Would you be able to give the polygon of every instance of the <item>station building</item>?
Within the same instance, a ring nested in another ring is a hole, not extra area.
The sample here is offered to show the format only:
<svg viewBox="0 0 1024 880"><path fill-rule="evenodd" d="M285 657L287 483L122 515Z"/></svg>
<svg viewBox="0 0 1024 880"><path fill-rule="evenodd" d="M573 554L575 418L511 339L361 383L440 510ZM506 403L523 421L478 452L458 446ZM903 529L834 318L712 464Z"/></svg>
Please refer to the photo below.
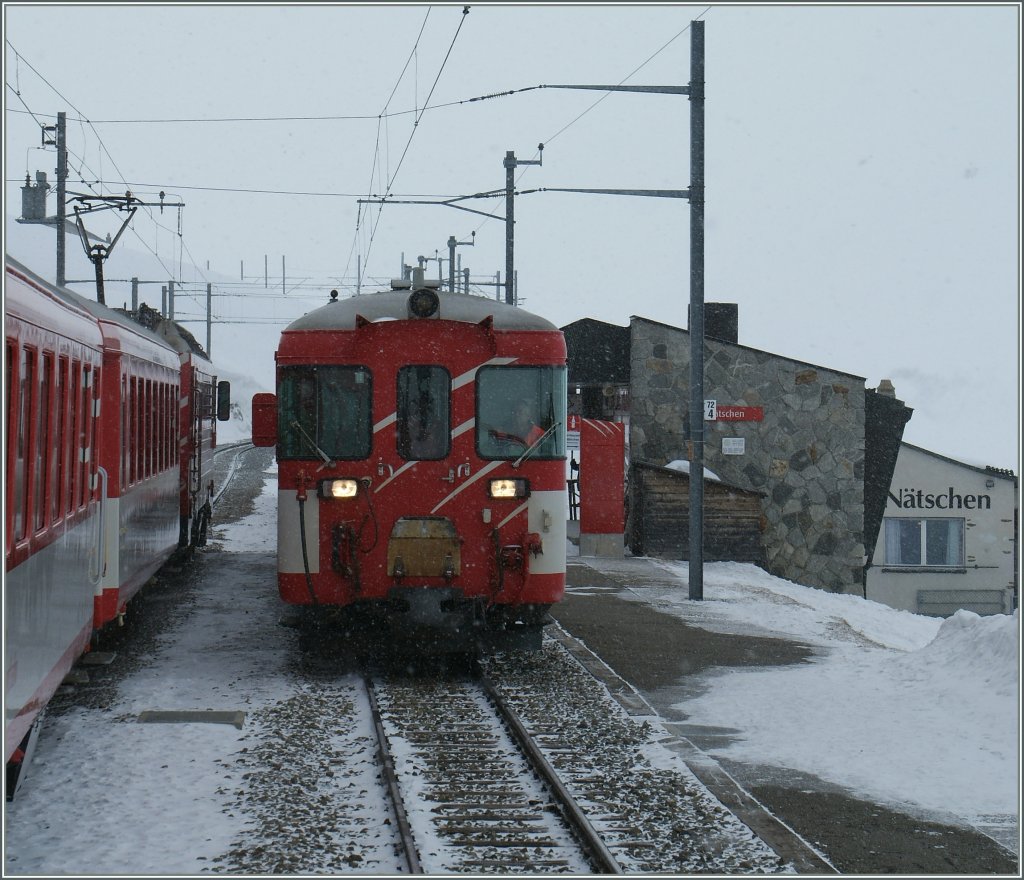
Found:
<svg viewBox="0 0 1024 880"><path fill-rule="evenodd" d="M963 608L982 614L1012 613L1018 602L1018 480L1011 471L970 465L904 442L900 447L892 482L888 491L883 522L866 576L866 597L914 613L946 617Z"/></svg>
<svg viewBox="0 0 1024 880"><path fill-rule="evenodd" d="M738 311L734 303L705 304L705 399L715 400L718 418L705 422L704 465L726 484L761 497L760 538L762 568L797 583L837 592L865 595L865 567L877 540L904 427L913 411L896 398L890 382L871 390L862 377L738 344ZM645 509L636 469L688 458L689 420L690 335L688 330L634 316L627 329L587 319L562 327L568 341L570 398L585 417L628 421L630 515ZM684 531L677 546L665 552L673 558L687 559L688 541ZM687 505L688 486L680 486L679 505ZM638 532L627 523L627 536Z"/></svg>

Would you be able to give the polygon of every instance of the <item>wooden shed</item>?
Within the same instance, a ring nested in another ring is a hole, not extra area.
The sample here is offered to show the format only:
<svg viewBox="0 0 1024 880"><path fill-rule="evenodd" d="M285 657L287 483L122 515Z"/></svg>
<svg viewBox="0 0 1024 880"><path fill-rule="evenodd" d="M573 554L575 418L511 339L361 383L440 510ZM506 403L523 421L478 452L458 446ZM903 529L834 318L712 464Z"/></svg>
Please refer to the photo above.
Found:
<svg viewBox="0 0 1024 880"><path fill-rule="evenodd" d="M646 462L634 462L630 482L630 513L628 529L630 549L633 554L680 560L689 559L689 475L684 472ZM704 560L748 562L763 565L762 533L763 529L762 494L709 479L704 480Z"/></svg>

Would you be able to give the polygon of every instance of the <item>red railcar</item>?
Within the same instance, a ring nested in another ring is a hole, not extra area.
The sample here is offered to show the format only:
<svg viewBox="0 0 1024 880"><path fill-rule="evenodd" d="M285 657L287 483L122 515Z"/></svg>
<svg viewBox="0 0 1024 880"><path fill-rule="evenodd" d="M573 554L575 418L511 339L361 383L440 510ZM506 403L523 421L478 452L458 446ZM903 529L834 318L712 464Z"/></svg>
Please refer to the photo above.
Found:
<svg viewBox="0 0 1024 880"><path fill-rule="evenodd" d="M477 296L439 293L425 285L394 282L392 290L331 302L294 322L283 332L276 355L277 393L253 398L254 443L278 447L278 584L283 601L320 610L344 608L400 624L395 633L425 646L461 649L478 642L538 647L549 607L564 597L566 544L565 423L566 398L566 351L563 334L552 323L520 309Z"/></svg>
<svg viewBox="0 0 1024 880"><path fill-rule="evenodd" d="M6 435L5 462L6 494L4 611L5 690L5 761L17 752L38 715L78 657L89 648L92 636L124 612L127 602L182 543L181 535L197 534L209 496L198 491L183 509L182 480L201 462L200 450L210 446L204 461L212 458L213 383L209 362L117 312L51 284L7 256L4 289ZM206 399L185 390L206 385Z"/></svg>

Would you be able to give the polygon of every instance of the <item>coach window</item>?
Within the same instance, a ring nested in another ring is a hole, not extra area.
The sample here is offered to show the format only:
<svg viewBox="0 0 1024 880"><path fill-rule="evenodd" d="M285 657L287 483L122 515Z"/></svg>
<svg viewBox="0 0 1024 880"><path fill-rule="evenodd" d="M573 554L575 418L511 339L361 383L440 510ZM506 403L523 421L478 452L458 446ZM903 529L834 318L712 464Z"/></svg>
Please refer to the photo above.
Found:
<svg viewBox="0 0 1024 880"><path fill-rule="evenodd" d="M35 460L33 472L33 527L37 532L47 525L47 508L46 504L47 492L51 488L49 480L49 459L53 452L50 447L50 419L51 389L53 378L53 355L43 353L41 360L41 373L38 399L36 407L35 446Z"/></svg>
<svg viewBox="0 0 1024 880"><path fill-rule="evenodd" d="M66 379L68 362L66 357L59 357L54 385L55 419L54 446L51 479L51 521L55 522L63 517L65 510L65 492L67 434L65 428L65 416L67 405Z"/></svg>
<svg viewBox="0 0 1024 880"><path fill-rule="evenodd" d="M279 402L279 453L282 458L305 459L362 459L369 456L372 442L372 414L371 373L364 366L310 366L286 367L282 369Z"/></svg>
<svg viewBox="0 0 1024 880"><path fill-rule="evenodd" d="M531 452L531 458L556 459L565 457L566 367L524 366L485 367L478 370L476 385L476 447L480 457L491 459L517 459L536 443Z"/></svg>
<svg viewBox="0 0 1024 880"><path fill-rule="evenodd" d="M409 366L399 369L397 381L396 432L397 449L400 456L408 460L432 460L444 458L448 455L450 446L450 375L445 368L437 366Z"/></svg>
<svg viewBox="0 0 1024 880"><path fill-rule="evenodd" d="M81 416L78 390L81 385L81 362L73 359L71 366L69 389L69 397L71 408L69 423L71 454L69 465L69 490L68 503L69 511L74 511L77 507L76 501L78 489L78 464L81 454L81 446L78 442L81 429Z"/></svg>
<svg viewBox="0 0 1024 880"><path fill-rule="evenodd" d="M960 569L964 567L964 545L965 519L953 518L916 519L910 518L885 518L885 537L884 566L921 568Z"/></svg>
<svg viewBox="0 0 1024 880"><path fill-rule="evenodd" d="M76 506L83 507L87 504L89 497L89 461L95 453L89 442L90 432L94 423L92 401L93 369L85 364L82 375L80 428L81 432L79 440L79 495Z"/></svg>
<svg viewBox="0 0 1024 880"><path fill-rule="evenodd" d="M33 385L34 352L23 348L20 357L18 391L12 510L14 522L14 538L17 542L25 537L26 531L28 492L27 493L28 440L31 406L31 392Z"/></svg>

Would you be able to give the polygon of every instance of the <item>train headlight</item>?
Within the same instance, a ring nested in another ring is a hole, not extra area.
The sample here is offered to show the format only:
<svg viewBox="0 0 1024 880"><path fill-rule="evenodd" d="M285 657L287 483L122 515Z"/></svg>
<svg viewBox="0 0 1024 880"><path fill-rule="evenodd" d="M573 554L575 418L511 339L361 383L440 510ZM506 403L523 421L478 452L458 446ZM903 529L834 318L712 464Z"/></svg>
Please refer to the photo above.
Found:
<svg viewBox="0 0 1024 880"><path fill-rule="evenodd" d="M428 318L437 314L439 307L439 298L436 291L424 288L413 291L408 300L408 307L410 316L416 318Z"/></svg>
<svg viewBox="0 0 1024 880"><path fill-rule="evenodd" d="M319 494L321 498L330 499L344 499L357 497L358 489L358 481L355 479L346 478L344 479L330 479L321 481L319 485Z"/></svg>
<svg viewBox="0 0 1024 880"><path fill-rule="evenodd" d="M501 479L494 479L489 481L489 497L494 498L521 498L528 497L530 493L528 480L524 478L505 478Z"/></svg>

